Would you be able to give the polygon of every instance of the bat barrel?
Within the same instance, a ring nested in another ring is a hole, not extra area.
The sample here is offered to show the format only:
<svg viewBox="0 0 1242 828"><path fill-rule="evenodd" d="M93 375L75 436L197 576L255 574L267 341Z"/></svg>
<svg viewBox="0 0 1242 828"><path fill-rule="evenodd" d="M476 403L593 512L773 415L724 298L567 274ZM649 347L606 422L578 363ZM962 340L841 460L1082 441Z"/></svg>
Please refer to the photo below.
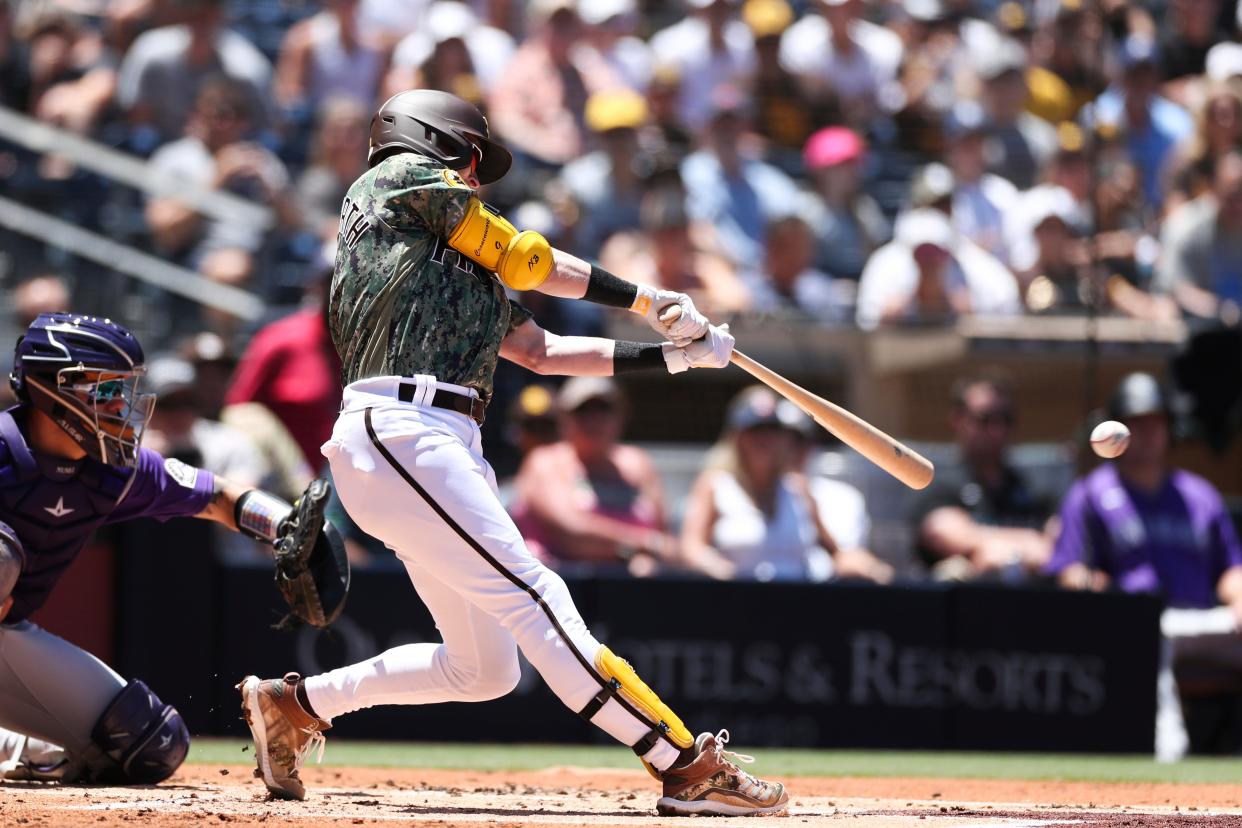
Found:
<svg viewBox="0 0 1242 828"><path fill-rule="evenodd" d="M734 348L731 361L800 408L821 426L872 462L912 489L924 489L934 477L934 467L926 458L852 413L804 389Z"/></svg>

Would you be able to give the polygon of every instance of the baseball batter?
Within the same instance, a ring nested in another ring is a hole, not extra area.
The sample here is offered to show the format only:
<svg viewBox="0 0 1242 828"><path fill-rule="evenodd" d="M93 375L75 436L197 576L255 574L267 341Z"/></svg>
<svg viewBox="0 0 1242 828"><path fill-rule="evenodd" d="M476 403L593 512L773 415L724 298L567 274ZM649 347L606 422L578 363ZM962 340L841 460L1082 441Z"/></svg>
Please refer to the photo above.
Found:
<svg viewBox="0 0 1242 828"><path fill-rule="evenodd" d="M272 541L292 506L265 492L247 489L139 445L155 401L154 395L137 392L145 361L140 345L127 329L109 320L64 313L46 313L37 317L17 345L11 381L20 405L0 413L0 770L5 778L120 783L158 783L173 773L185 758L190 738L180 715L139 680L125 681L102 661L29 621L98 527L135 518L201 517Z"/></svg>
<svg viewBox="0 0 1242 828"><path fill-rule="evenodd" d="M489 137L486 121L475 107L447 93L419 90L397 94L372 118L369 169L351 186L343 203L335 273L331 288L330 328L344 366L345 396L332 436L323 447L342 501L359 526L395 551L436 622L444 643L405 645L319 676L262 680L250 675L238 686L256 744L259 773L273 796L302 799L305 792L297 770L336 716L375 705L489 700L509 693L519 680L518 647L567 707L631 748L663 784L659 813L677 815L783 813L789 800L784 787L741 772L724 749L728 732L693 734L627 664L589 633L562 580L533 556L498 500L495 477L481 453L480 430L498 356L544 374L609 375L655 367L675 372L727 365L734 340L725 329L709 325L687 296L629 283L550 246L537 232L520 232L478 199L474 190L503 176L512 162L507 150ZM650 344L549 334L505 294L505 286L626 308L642 315L670 342ZM675 303L682 315L666 329L658 314Z"/></svg>

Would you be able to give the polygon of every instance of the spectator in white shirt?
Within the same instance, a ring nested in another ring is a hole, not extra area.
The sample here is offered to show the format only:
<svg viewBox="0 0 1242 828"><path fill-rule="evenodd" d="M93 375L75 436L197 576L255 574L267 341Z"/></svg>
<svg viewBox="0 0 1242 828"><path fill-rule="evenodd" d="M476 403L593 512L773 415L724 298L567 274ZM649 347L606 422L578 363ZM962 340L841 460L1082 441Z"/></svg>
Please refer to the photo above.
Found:
<svg viewBox="0 0 1242 828"><path fill-rule="evenodd" d="M799 77L805 92L813 101L834 93L854 122L860 122L876 111L881 89L894 79L903 56L903 47L900 37L892 31L860 19L864 4L859 0L819 0L813 4L814 10L788 29L782 37L781 58L786 69Z"/></svg>
<svg viewBox="0 0 1242 828"><path fill-rule="evenodd" d="M180 4L186 15L184 24L153 29L139 36L129 48L119 70L117 97L133 124L154 127L157 145L181 136L195 102L199 90L210 77L222 74L243 84L249 98L249 108L258 127L262 130L270 121L270 104L268 94L272 77L271 65L261 51L239 34L223 27L223 3L216 0L183 0Z"/></svg>
<svg viewBox="0 0 1242 828"><path fill-rule="evenodd" d="M1005 213L1018 201L1018 190L1004 178L988 172L985 154L986 126L982 109L975 101L963 100L956 103L946 117L943 127L948 144L946 158L954 177L952 222L955 229L1006 264L1010 263L1010 247L1006 233Z"/></svg>
<svg viewBox="0 0 1242 828"><path fill-rule="evenodd" d="M413 88L433 88L459 95L469 100L480 100L488 94L507 66L516 48L513 38L506 31L484 24L467 4L453 0L438 0L428 6L425 23L400 40L393 51L391 66L384 81L385 97Z"/></svg>
<svg viewBox="0 0 1242 828"><path fill-rule="evenodd" d="M702 134L702 148L685 159L681 166L681 175L687 194L687 206L692 218L703 220L715 226L726 253L737 263L753 262L762 257L766 225L773 219L797 210L798 190L792 180L777 168L751 155L742 145L751 115L744 94L737 88L719 87L713 95L712 103L714 110L710 123Z"/></svg>
<svg viewBox="0 0 1242 828"><path fill-rule="evenodd" d="M918 208L899 216L893 241L877 250L868 262L860 281L856 317L859 326L867 330L891 323L945 323L965 314L1013 314L1021 309L1017 284L1012 274L994 257L954 231L945 212L931 208Z"/></svg>
<svg viewBox="0 0 1242 828"><path fill-rule="evenodd" d="M821 322L840 323L852 318L856 282L834 278L813 267L815 239L808 223L796 214L775 219L767 227L765 256L762 269L749 277L752 310L764 312L793 312L803 314Z"/></svg>
<svg viewBox="0 0 1242 828"><path fill-rule="evenodd" d="M678 104L682 122L693 132L697 132L706 125L711 115L713 91L720 85L745 85L753 74L755 61L753 38L750 29L738 18L736 0L685 0L690 12L686 18L652 36L651 49L661 62L675 66L680 73L681 85Z"/></svg>
<svg viewBox="0 0 1242 828"><path fill-rule="evenodd" d="M647 43L634 34L638 20L636 0L592 0L581 4L580 13L583 22L587 27L585 41L580 48L592 50L632 89L642 92L646 89L653 72L653 53Z"/></svg>

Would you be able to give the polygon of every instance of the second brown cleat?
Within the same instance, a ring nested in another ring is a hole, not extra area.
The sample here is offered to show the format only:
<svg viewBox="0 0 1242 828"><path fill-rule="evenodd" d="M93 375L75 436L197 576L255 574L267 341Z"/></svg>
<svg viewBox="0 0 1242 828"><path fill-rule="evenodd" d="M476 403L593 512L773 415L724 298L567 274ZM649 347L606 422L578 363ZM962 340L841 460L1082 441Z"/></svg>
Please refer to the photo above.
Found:
<svg viewBox="0 0 1242 828"><path fill-rule="evenodd" d="M322 731L332 727L329 723L307 712L297 700L296 689L301 677L296 673L287 673L283 679L261 680L254 676L246 676L237 687L241 694L244 717L249 726L254 740L257 765L256 776L261 777L273 797L301 800L305 798L305 788L297 773L308 755L318 746L320 760L325 742Z"/></svg>
<svg viewBox="0 0 1242 828"><path fill-rule="evenodd" d="M715 734L701 733L695 741L696 758L682 766L669 768L661 774L665 793L657 802L657 813L666 816L717 815L721 816L788 815L788 795L783 784L761 780L742 770L733 760L749 763L755 761L752 757L723 750L730 737L727 729Z"/></svg>

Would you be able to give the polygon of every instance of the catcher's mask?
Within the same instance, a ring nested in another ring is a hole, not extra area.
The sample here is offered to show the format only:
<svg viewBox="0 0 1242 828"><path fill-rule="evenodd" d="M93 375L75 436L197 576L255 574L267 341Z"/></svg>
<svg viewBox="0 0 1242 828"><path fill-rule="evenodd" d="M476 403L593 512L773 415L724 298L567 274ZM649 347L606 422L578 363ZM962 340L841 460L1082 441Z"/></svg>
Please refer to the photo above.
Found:
<svg viewBox="0 0 1242 828"><path fill-rule="evenodd" d="M109 465L129 468L136 465L142 434L154 408L155 395L139 393L139 382L145 371L143 350L131 332L111 320L65 313L45 313L36 318L18 342L10 382L19 399L46 414L90 456Z"/></svg>
<svg viewBox="0 0 1242 828"><path fill-rule="evenodd" d="M402 152L413 152L439 161L451 170L460 170L473 165L480 184L489 184L505 176L512 163L512 155L504 146L490 138L487 120L475 106L457 96L436 90L420 89L401 92L388 99L373 116L370 127L370 147L367 166L373 167L389 156Z"/></svg>

